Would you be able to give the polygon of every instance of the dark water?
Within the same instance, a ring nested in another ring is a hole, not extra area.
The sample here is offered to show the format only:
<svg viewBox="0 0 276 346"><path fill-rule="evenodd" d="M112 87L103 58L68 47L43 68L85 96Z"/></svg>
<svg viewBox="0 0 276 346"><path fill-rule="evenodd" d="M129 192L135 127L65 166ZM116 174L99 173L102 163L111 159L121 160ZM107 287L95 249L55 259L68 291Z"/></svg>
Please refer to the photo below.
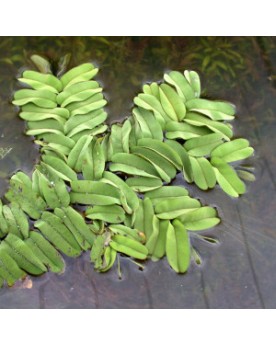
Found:
<svg viewBox="0 0 276 346"><path fill-rule="evenodd" d="M38 150L24 134L24 123L17 118L16 110L10 103L13 90L17 87L16 78L22 68L30 65L30 54L43 54L54 63L66 53L72 53L71 66L91 60L100 66L99 80L103 83L109 106L110 122L121 119L130 114L133 98L144 82L161 79L164 72L169 69L195 69L200 73L204 93L207 97L228 100L237 105L238 115L234 123L235 135L248 138L256 151L251 163L255 166L256 182L247 184L248 192L237 200L233 200L217 188L208 193L201 192L194 186L189 186L192 195L201 198L204 203L217 206L223 222L211 233L219 239L220 244L216 246L205 244L197 239L193 242L203 259L202 267L192 265L186 275L177 275L169 267L165 260L157 263L147 262L144 271L140 271L130 260L123 258L121 262L123 278L118 280L116 268L105 274L97 274L90 263L88 253L77 259L68 259L66 272L60 276L50 273L37 278L31 277L11 288L1 288L0 293L0 308L276 308L276 198L275 189L276 167L276 117L275 113L276 107L276 38L217 38L123 37L119 38L22 37L18 38L2 38L0 44L0 149L0 197L7 189L7 179L14 171L20 169L30 173L38 157ZM176 179L175 184L183 182Z"/></svg>

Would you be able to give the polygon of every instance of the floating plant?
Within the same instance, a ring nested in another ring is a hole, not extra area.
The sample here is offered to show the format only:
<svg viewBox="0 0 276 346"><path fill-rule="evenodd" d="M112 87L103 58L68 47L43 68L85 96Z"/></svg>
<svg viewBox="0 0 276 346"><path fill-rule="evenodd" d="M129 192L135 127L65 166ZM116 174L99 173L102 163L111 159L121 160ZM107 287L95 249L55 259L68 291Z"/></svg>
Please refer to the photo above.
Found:
<svg viewBox="0 0 276 346"><path fill-rule="evenodd" d="M30 177L19 171L11 177L8 191L5 195L7 204L0 203L0 287L5 282L10 286L28 274L39 275L49 270L58 273L64 272L64 261L62 255L76 257L88 250L96 271L105 272L111 268L120 254L142 261L150 258L155 261L165 256L172 269L178 273L184 273L188 270L192 257L196 263L200 263L200 256L190 243L191 232L200 232L215 226L220 222L216 209L201 204L197 199L190 197L186 188L169 184L180 171L187 183L195 183L201 190L208 190L219 184L223 191L233 197L237 197L247 190L239 176L245 178L249 175L240 166L238 172L230 163L246 159L254 153L246 139L233 139L231 122L235 115L235 107L228 102L207 100L200 97L201 89L199 75L194 71L177 72L172 71L164 75L164 82L144 85L143 92L134 98L134 107L131 115L121 123L106 125L107 114L103 108L106 104L100 84L93 79L99 70L91 63L85 63L66 72L59 78L52 74L50 64L41 57L33 56L33 60L40 72L24 71L19 81L28 87L15 92L13 104L20 107L19 115L27 124L26 134L34 137L35 143L40 146L41 158ZM216 240L197 233L202 239L215 242Z"/></svg>

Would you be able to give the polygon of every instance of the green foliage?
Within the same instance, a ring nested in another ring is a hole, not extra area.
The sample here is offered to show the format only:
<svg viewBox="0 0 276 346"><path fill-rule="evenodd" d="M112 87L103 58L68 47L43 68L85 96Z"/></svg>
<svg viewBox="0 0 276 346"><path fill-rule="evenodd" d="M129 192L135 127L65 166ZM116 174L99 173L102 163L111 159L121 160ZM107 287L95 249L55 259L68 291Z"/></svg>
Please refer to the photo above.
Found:
<svg viewBox="0 0 276 346"><path fill-rule="evenodd" d="M201 86L199 75L194 71L172 71L164 75L164 82L147 84L143 88L143 92L134 98L134 106L131 116L120 124L105 125L107 115L103 108L106 104L100 85L93 79L99 70L91 63L82 64L66 72L53 75L51 66L46 59L38 56L31 57L40 72L25 71L19 81L29 88L19 90L14 95L13 104L21 107L20 117L27 122L27 135L34 136L42 154L41 161L35 168L31 179L24 173L18 172L12 176L9 189L5 196L11 205L0 205L0 284L6 281L9 286L26 274L40 275L48 270L59 273L64 271L64 262L60 254L71 257L75 257L88 250L96 271L105 272L112 267L119 253L138 260L150 259L157 261L166 255L169 265L178 273L184 273L188 270L192 255L199 264L200 257L190 244L190 233L212 228L220 222L216 209L203 205L196 199L189 196L186 188L167 185L182 171L184 179L189 183L193 182L202 190L212 189L218 183L229 196L237 197L245 192L245 185L237 175L248 177L249 173L239 167L237 173L230 163L244 159L253 154L253 150L245 139L232 140L233 134L229 121L234 120L235 108L231 103L200 98ZM29 221L27 215L34 220L34 230L29 231ZM213 240L203 235L198 235L206 241Z"/></svg>

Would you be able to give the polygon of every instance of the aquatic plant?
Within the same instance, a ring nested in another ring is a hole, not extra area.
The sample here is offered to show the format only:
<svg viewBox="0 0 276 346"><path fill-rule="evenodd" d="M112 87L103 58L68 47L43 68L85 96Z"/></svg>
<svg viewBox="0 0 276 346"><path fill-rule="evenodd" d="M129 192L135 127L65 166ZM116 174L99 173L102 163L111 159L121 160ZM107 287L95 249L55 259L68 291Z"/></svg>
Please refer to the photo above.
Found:
<svg viewBox="0 0 276 346"><path fill-rule="evenodd" d="M26 134L35 138L35 143L40 146L41 158L30 177L19 171L11 177L9 189L5 196L8 203L0 203L0 284L12 285L27 274L40 275L48 270L59 273L64 271L64 261L61 254L71 257L80 256L83 251L90 251L90 257L96 271L105 272L111 268L120 254L142 261L150 258L155 261L166 256L171 268L178 273L184 273L188 270L192 257L197 264L201 262L200 256L190 243L190 235L195 232L201 239L213 242L217 241L201 232L217 225L220 221L215 208L202 205L197 199L190 197L185 187L169 185L180 171L187 183L194 183L202 190L213 189L217 183L224 192L233 197L237 197L245 192L246 188L239 176L247 178L249 173L239 167L238 173L231 163L245 159L254 153L246 139L233 139L232 127L229 122L234 119L235 108L232 104L222 101L213 101L201 98L201 88L199 76L195 71L172 71L164 75L164 82L145 84L141 93L133 99L135 105L130 116L121 123L106 125L107 114L104 109L106 102L100 85L94 78L99 70L91 63L86 63L73 68L57 77L53 74L49 62L40 56L33 56L32 60L41 72L26 70L18 80L27 87L14 92L13 104L21 108L19 115L27 124Z"/></svg>

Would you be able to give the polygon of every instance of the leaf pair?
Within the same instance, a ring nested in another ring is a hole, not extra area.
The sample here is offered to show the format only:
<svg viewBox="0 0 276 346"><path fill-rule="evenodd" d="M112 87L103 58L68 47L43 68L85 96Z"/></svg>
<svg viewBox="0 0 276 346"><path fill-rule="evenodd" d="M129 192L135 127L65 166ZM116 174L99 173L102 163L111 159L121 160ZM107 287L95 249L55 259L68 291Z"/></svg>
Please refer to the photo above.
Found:
<svg viewBox="0 0 276 346"><path fill-rule="evenodd" d="M234 169L223 160L218 157L214 157L211 159L211 163L214 168L216 179L218 183L224 192L233 197L237 197L241 194L244 194L246 190L245 184L241 181Z"/></svg>
<svg viewBox="0 0 276 346"><path fill-rule="evenodd" d="M70 207L64 208L55 208L54 214L47 211L42 214L41 219L35 222L35 225L48 240L58 249L68 256L73 257L79 256L82 250L86 250L90 248L94 240L94 236L82 217L79 213Z"/></svg>
<svg viewBox="0 0 276 346"><path fill-rule="evenodd" d="M20 268L14 258L9 255L7 249L3 241L0 247L0 287L2 287L5 281L10 286L14 285L15 282L20 279L25 277L26 273L21 269Z"/></svg>
<svg viewBox="0 0 276 346"><path fill-rule="evenodd" d="M62 90L62 84L60 80L52 74L50 73L42 73L35 71L28 71L28 70L23 72L22 77L18 79L21 82L28 85L34 89L36 90L47 91L57 94L58 93Z"/></svg>
<svg viewBox="0 0 276 346"><path fill-rule="evenodd" d="M210 119L203 115L199 114L195 112L188 112L185 118L185 122L186 126L190 124L191 131L194 132L196 131L196 135L200 133L201 130L202 134L202 135L207 134L207 130L210 133L216 133L220 134L223 139L227 141L228 141L232 138L233 134L232 127L230 124L221 122L222 121L217 121Z"/></svg>
<svg viewBox="0 0 276 346"><path fill-rule="evenodd" d="M124 209L126 213L131 214L135 214L135 213L139 206L139 199L134 191L130 188L126 182L116 175L110 172L106 171L103 173L103 177L101 181L109 184L116 187L119 191L119 195L120 203Z"/></svg>
<svg viewBox="0 0 276 346"><path fill-rule="evenodd" d="M136 259L144 260L147 258L148 252L147 248L144 245L137 241L128 237L123 236L119 235L115 235L111 238L110 247L113 249L118 252L120 252Z"/></svg>
<svg viewBox="0 0 276 346"><path fill-rule="evenodd" d="M172 71L168 74L164 74L164 80L169 84L173 86L178 94L185 102L191 99L198 98L200 95L201 90L200 81L198 74L194 71L190 71L186 70L183 75L177 71Z"/></svg>
<svg viewBox="0 0 276 346"><path fill-rule="evenodd" d="M24 278L26 274L25 272L35 275L39 275L47 271L47 266L52 272L59 273L64 270L64 262L62 258L55 248L39 233L31 231L29 236L24 242L20 238L13 234L9 234L1 244L0 247L0 281L6 281L9 286L13 285L18 280Z"/></svg>
<svg viewBox="0 0 276 346"><path fill-rule="evenodd" d="M10 183L10 187L8 191L5 196L10 202L14 202L18 204L22 210L28 214L32 219L38 219L43 211L46 209L46 205L45 201L41 198L39 194L34 191L32 187L32 183L29 177L21 172L19 172L12 176Z"/></svg>
<svg viewBox="0 0 276 346"><path fill-rule="evenodd" d="M63 75L60 79L63 89L64 90L68 89L71 86L78 83L88 81L94 77L97 74L98 70L92 63L85 63L71 69L64 74Z"/></svg>
<svg viewBox="0 0 276 346"><path fill-rule="evenodd" d="M142 138L150 138L155 139L161 141L163 140L163 133L162 128L160 124L151 112L142 108L136 106L133 110L133 123L132 125L134 134L133 135L132 145L137 145L137 141Z"/></svg>
<svg viewBox="0 0 276 346"><path fill-rule="evenodd" d="M69 205L70 201L70 197L65 184L63 180L58 177L57 175L53 174L44 169L45 174L42 173L43 169L38 167L34 172L32 177L33 181L33 188L39 195L43 197L43 198L47 204L48 208L53 209L60 207L65 207Z"/></svg>
<svg viewBox="0 0 276 346"><path fill-rule="evenodd" d="M107 223L120 223L124 222L125 218L125 212L123 208L117 205L95 205L95 206L91 208L87 208L85 213L87 218L89 219L96 220L101 220Z"/></svg>
<svg viewBox="0 0 276 346"><path fill-rule="evenodd" d="M11 233L22 239L24 239L28 238L29 234L29 223L28 219L26 215L22 210L17 203L14 202L9 205L0 206L0 214L2 214L1 218L2 218L3 225L1 225L2 231L4 234Z"/></svg>
<svg viewBox="0 0 276 346"><path fill-rule="evenodd" d="M71 203L75 203L102 206L107 206L116 204L120 205L121 203L120 197L120 193L119 189L115 186L106 182L99 181L83 180L77 181L71 181L71 191L70 193Z"/></svg>
<svg viewBox="0 0 276 346"><path fill-rule="evenodd" d="M56 96L56 94L51 91L47 90L36 90L26 89L23 89L16 91L14 95L14 99L12 102L14 105L21 106L28 104L33 104L41 108L47 108L52 109L56 107L57 107Z"/></svg>
<svg viewBox="0 0 276 346"><path fill-rule="evenodd" d="M181 222L176 220L171 223L173 224L169 223L167 231L166 242L166 254L168 262L173 269L178 273L185 273L189 267L190 261L190 245L189 236L187 231Z"/></svg>
<svg viewBox="0 0 276 346"><path fill-rule="evenodd" d="M137 146L131 148L131 152L135 154L141 158L149 163L155 171L154 176L160 178L166 182L170 182L174 178L176 174L176 169L182 169L182 163L181 159L177 153L167 144L154 139L144 138L138 141Z"/></svg>
<svg viewBox="0 0 276 346"><path fill-rule="evenodd" d="M154 251L159 233L159 221L155 215L153 205L149 198L145 198L144 200L140 200L139 207L137 210L136 215L134 222L134 228L140 232L145 235L145 239L146 241L145 245L148 251L149 255L152 255Z"/></svg>
<svg viewBox="0 0 276 346"><path fill-rule="evenodd" d="M235 112L235 108L231 103L220 101L215 101L203 99L191 99L186 102L186 106L189 112L190 111L191 111L203 114L215 121L226 120L231 120L234 118Z"/></svg>
<svg viewBox="0 0 276 346"><path fill-rule="evenodd" d="M92 136L103 132L108 128L104 123L107 118L107 113L100 108L93 111L86 113L88 114L77 115L70 117L64 126L64 131L67 137L75 141L79 139L84 135L90 135Z"/></svg>
<svg viewBox="0 0 276 346"><path fill-rule="evenodd" d="M94 235L84 220L80 213L79 213L71 207L62 208L56 208L54 211L55 215L61 219L63 223L70 231L74 236L80 246L84 250L90 249L93 244L95 236Z"/></svg>
<svg viewBox="0 0 276 346"><path fill-rule="evenodd" d="M131 129L131 125L130 120L126 120L122 125L120 124L113 124L111 127L111 131L109 136L106 136L105 141L103 144L105 148L104 149L107 160L111 160L112 156L118 153L129 153L129 141Z"/></svg>
<svg viewBox="0 0 276 346"><path fill-rule="evenodd" d="M39 229L45 238L47 238L55 247L66 255L70 257L75 257L80 255L81 249L74 237L71 233L63 223L61 219L55 215L49 212L43 212L41 219L35 222L35 227Z"/></svg>
<svg viewBox="0 0 276 346"><path fill-rule="evenodd" d="M0 251L6 252L17 264L22 270L34 275L40 275L48 270L47 269L41 260L35 255L30 247L21 239L15 235L10 233L0 245Z"/></svg>
<svg viewBox="0 0 276 346"><path fill-rule="evenodd" d="M254 150L253 148L249 146L249 142L245 139L236 139L232 141L227 143L224 143L215 148L211 153L211 157L217 157L222 159L226 162L230 162L237 161L245 159L249 157L253 154Z"/></svg>

